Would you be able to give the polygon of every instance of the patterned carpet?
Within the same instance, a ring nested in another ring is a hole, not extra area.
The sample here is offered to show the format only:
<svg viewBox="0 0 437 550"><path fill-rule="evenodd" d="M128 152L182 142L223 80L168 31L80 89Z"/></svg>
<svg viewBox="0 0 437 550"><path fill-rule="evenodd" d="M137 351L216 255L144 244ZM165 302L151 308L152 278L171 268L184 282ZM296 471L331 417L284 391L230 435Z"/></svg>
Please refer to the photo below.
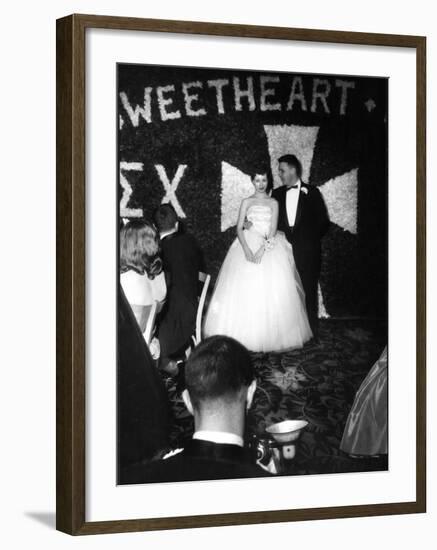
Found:
<svg viewBox="0 0 437 550"><path fill-rule="evenodd" d="M309 474L380 470L387 470L387 457L375 458L352 458L340 451L339 446L348 414L359 386L387 343L387 331L383 322L369 321L322 320L320 327L318 343L308 343L303 349L285 353L253 354L258 383L253 405L249 415L247 430L248 434L265 437L265 426L286 419L305 419L310 423L302 433L293 467L289 474ZM174 423L171 438L173 448L182 446L191 437L193 428L192 418L185 409L173 379L167 381L174 417Z"/></svg>

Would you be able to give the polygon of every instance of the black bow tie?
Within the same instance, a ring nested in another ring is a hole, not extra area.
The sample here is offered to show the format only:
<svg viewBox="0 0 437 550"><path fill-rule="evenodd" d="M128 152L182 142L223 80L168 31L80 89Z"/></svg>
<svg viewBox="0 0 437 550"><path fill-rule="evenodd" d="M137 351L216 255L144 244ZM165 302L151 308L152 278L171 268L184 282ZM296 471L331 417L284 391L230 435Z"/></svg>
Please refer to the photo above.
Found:
<svg viewBox="0 0 437 550"><path fill-rule="evenodd" d="M289 186L287 187L287 191L293 189L298 189L299 186L296 184L297 185Z"/></svg>

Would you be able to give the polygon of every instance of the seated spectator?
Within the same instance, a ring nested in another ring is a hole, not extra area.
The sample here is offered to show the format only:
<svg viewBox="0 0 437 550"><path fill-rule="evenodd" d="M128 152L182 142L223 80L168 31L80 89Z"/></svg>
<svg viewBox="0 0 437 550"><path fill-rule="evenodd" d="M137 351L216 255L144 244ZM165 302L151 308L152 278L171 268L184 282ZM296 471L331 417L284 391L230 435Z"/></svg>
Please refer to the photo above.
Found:
<svg viewBox="0 0 437 550"><path fill-rule="evenodd" d="M155 221L161 236L162 257L167 280L168 292L167 300L159 319L158 330L158 336L161 347L161 354L160 367L169 372L177 372L176 361L185 358L185 352L189 345L191 337L194 332L198 302L198 274L202 264L200 250L193 236L179 231L179 223L176 212L171 204L162 204L155 213Z"/></svg>
<svg viewBox="0 0 437 550"><path fill-rule="evenodd" d="M387 454L387 424L388 402L387 357L387 348L386 346L381 355L368 374L358 390L350 413L348 417L340 447L344 452L356 457L373 456Z"/></svg>
<svg viewBox="0 0 437 550"><path fill-rule="evenodd" d="M253 367L248 351L237 341L225 336L214 336L205 340L192 352L185 366L185 378L186 388L183 393L183 398L187 408L194 417L195 432L192 439L184 449L172 453L164 459L153 461L148 464L127 469L123 477L125 483L136 483L237 478L269 476L264 470L252 462L243 445L246 412L251 406L256 387Z"/></svg>
<svg viewBox="0 0 437 550"><path fill-rule="evenodd" d="M126 223L120 230L120 281L125 295L131 307L143 334L146 327L150 306L157 300L162 306L166 296L166 284L160 252L159 237L157 230L152 223L145 221L133 220Z"/></svg>

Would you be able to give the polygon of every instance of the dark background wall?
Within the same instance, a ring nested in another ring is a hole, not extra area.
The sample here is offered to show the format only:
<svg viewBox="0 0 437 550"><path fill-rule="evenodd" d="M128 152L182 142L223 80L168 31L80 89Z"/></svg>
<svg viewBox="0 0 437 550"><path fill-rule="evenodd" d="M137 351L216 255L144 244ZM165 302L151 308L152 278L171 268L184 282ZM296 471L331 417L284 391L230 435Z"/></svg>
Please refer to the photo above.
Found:
<svg viewBox="0 0 437 550"><path fill-rule="evenodd" d="M270 164L277 183L276 155L295 151L304 161L305 179L310 184L319 186L328 206L332 225L323 243L323 268L320 282L324 308L329 316L387 317L387 103L388 83L386 79L328 75L299 75L291 73L261 73L249 71L187 68L120 64L118 68L118 107L121 216L126 217L151 216L160 202L169 200L163 181L167 177L171 182L179 170L180 179L175 194L186 229L195 235L204 252L207 269L215 279L226 252L235 235L235 227L227 227L242 193L247 193L247 174L255 168ZM240 89L247 89L251 78L253 85L253 97L236 99L235 77L239 79ZM266 82L264 88L273 91L265 97L262 107L261 76L278 77L280 82ZM217 100L217 88L207 81L223 78L230 82L222 87L223 101ZM183 83L195 83L187 88L187 95L198 97L186 100ZM292 90L295 94L294 104L287 109ZM159 105L159 92L168 103ZM163 91L158 88L169 85L175 87ZM232 173L224 176L225 167Z"/></svg>

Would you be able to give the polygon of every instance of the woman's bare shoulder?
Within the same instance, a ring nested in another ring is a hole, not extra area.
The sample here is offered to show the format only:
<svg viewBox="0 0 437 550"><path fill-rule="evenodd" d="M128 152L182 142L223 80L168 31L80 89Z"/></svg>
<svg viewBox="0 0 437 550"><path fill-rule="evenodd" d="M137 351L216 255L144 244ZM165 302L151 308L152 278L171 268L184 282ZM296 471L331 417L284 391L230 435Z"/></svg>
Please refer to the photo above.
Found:
<svg viewBox="0 0 437 550"><path fill-rule="evenodd" d="M246 207L250 205L254 200L255 199L251 196L244 198L241 203L242 208L243 207Z"/></svg>

